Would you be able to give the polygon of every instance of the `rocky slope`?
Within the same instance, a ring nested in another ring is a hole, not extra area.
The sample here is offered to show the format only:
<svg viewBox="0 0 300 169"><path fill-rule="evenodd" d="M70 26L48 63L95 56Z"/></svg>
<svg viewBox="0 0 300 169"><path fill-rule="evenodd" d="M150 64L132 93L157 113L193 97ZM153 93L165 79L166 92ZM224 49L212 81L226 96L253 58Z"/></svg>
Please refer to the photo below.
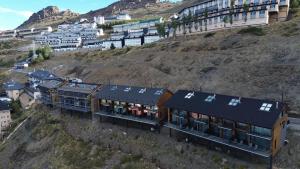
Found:
<svg viewBox="0 0 300 169"><path fill-rule="evenodd" d="M62 22L66 20L74 18L79 16L80 15L69 10L61 11L60 11L58 7L54 6L49 6L35 13L26 21L17 28L19 29L26 28L36 26L45 26L53 24L53 23Z"/></svg>

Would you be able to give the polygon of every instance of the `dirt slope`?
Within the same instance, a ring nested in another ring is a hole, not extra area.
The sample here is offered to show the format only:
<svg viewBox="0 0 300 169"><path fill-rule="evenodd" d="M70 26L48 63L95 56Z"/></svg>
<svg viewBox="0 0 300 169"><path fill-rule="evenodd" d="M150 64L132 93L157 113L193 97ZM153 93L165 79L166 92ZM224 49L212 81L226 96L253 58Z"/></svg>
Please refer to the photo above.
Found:
<svg viewBox="0 0 300 169"><path fill-rule="evenodd" d="M221 31L214 34L199 35L167 39L155 44L137 48L130 48L111 51L75 52L76 53L57 54L55 58L48 61L39 66L40 67L51 69L59 65L64 65L58 69L54 69L56 73L65 76L72 76L77 77L89 82L123 84L147 86L155 86L166 87L174 91L180 89L189 89L200 90L244 97L266 98L280 100L283 92L284 100L290 104L291 109L291 113L299 113L300 107L300 61L299 54L300 50L299 45L300 32L299 27L299 17L292 20L284 23L280 23L256 30L248 29L243 29L243 33L239 33L240 30L231 30Z"/></svg>

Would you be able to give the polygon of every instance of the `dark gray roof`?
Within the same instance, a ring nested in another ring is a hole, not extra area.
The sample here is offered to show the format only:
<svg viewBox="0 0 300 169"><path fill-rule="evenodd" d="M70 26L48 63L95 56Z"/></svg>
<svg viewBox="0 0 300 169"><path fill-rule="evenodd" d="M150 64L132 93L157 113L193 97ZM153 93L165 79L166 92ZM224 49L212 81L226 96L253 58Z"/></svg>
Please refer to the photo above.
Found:
<svg viewBox="0 0 300 169"><path fill-rule="evenodd" d="M131 86L111 85L104 85L98 92L96 96L99 99L105 99L114 101L118 101L132 103L139 104L148 105L152 106L157 104L162 95L166 92L166 89L160 88L151 88L137 87Z"/></svg>
<svg viewBox="0 0 300 169"><path fill-rule="evenodd" d="M10 107L9 102L5 101L0 101L0 111L6 110L10 110Z"/></svg>
<svg viewBox="0 0 300 169"><path fill-rule="evenodd" d="M98 86L97 84L85 83L78 83L74 82L70 82L62 86L57 90L62 91L66 91L82 93L86 93L91 94Z"/></svg>
<svg viewBox="0 0 300 169"><path fill-rule="evenodd" d="M6 90L20 90L24 88L24 85L18 82L13 81L9 81L4 83L3 84L3 88Z"/></svg>
<svg viewBox="0 0 300 169"><path fill-rule="evenodd" d="M39 84L38 88L39 87L40 88L53 89L59 87L62 83L62 81L60 80L49 80L51 81L47 81L43 83Z"/></svg>
<svg viewBox="0 0 300 169"><path fill-rule="evenodd" d="M241 98L233 96L229 96L209 93L188 91L184 90L179 90L174 94L172 98L165 103L165 107L176 109L192 112L200 113L205 115L212 116L249 124L262 127L271 129L277 120L283 108L283 103L266 100L253 99L247 98ZM272 105L269 111L261 110L262 104L270 104ZM241 100L236 106L229 105L232 99ZM209 97L208 96L215 97L212 102L204 101ZM189 99L185 98L190 92L193 96Z"/></svg>
<svg viewBox="0 0 300 169"><path fill-rule="evenodd" d="M37 70L33 72L28 74L28 76L34 78L42 80L47 80L58 79L58 78L57 76L53 74L48 71L44 70Z"/></svg>

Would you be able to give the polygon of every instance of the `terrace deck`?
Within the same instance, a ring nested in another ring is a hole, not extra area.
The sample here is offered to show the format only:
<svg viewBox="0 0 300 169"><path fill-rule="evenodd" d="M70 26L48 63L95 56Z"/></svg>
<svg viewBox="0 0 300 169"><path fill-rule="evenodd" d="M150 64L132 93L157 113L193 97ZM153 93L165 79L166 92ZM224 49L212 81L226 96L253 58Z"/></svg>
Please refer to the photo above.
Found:
<svg viewBox="0 0 300 169"><path fill-rule="evenodd" d="M267 151L256 150L252 147L246 146L248 145L244 145L237 143L235 143L229 140L225 140L221 138L211 135L204 133L199 132L187 129L182 129L178 126L170 123L168 123L163 126L189 135L190 135L209 141L225 146L245 152L250 154L265 158L269 158L271 155L271 153Z"/></svg>
<svg viewBox="0 0 300 169"><path fill-rule="evenodd" d="M113 118L125 120L129 121L133 121L135 122L147 124L151 125L156 126L159 124L157 121L143 118L139 117L137 117L130 115L124 115L113 113L109 113L101 111L100 112L96 112L95 114L101 116Z"/></svg>

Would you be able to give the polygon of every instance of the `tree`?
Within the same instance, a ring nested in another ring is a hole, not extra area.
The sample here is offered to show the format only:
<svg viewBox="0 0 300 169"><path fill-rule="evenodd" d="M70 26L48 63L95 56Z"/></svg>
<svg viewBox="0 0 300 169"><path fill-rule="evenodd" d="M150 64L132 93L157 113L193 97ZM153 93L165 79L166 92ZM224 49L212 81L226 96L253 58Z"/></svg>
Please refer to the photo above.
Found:
<svg viewBox="0 0 300 169"><path fill-rule="evenodd" d="M207 23L208 13L208 9L206 7L205 10L204 15L205 19L204 17L205 27L205 31L207 31Z"/></svg>
<svg viewBox="0 0 300 169"><path fill-rule="evenodd" d="M234 0L231 0L230 2L230 6L229 17L229 21L231 25L233 24L233 20L234 6Z"/></svg>
<svg viewBox="0 0 300 169"><path fill-rule="evenodd" d="M183 33L186 34L186 25L188 21L188 19L186 15L184 15L182 19L183 27Z"/></svg>
<svg viewBox="0 0 300 169"><path fill-rule="evenodd" d="M115 43L111 43L110 49L112 50L116 49L115 45L113 44Z"/></svg>
<svg viewBox="0 0 300 169"><path fill-rule="evenodd" d="M166 30L165 25L166 27L165 23L159 23L161 24L157 24L155 25L158 33L160 37L165 37L166 35Z"/></svg>
<svg viewBox="0 0 300 169"><path fill-rule="evenodd" d="M12 117L12 119L15 119L21 116L22 112L22 108L21 104L19 100L15 101L12 101L10 104L11 111Z"/></svg>
<svg viewBox="0 0 300 169"><path fill-rule="evenodd" d="M246 4L246 1L243 5L243 9L244 17L245 22L247 22L247 15L249 11L249 7L250 8L248 4Z"/></svg>
<svg viewBox="0 0 300 169"><path fill-rule="evenodd" d="M226 16L223 18L224 26L225 27L226 27L226 23L230 22L229 21L228 16Z"/></svg>
<svg viewBox="0 0 300 169"><path fill-rule="evenodd" d="M189 10L189 14L188 14L186 22L187 22L189 30L189 33L191 33L192 24L193 18L191 10Z"/></svg>
<svg viewBox="0 0 300 169"><path fill-rule="evenodd" d="M291 0L290 3L290 7L293 8L298 8L299 6L299 0Z"/></svg>
<svg viewBox="0 0 300 169"><path fill-rule="evenodd" d="M171 22L171 26L173 29L173 35L175 39L176 37L176 32L179 25L180 24L178 20L177 19L173 19Z"/></svg>

